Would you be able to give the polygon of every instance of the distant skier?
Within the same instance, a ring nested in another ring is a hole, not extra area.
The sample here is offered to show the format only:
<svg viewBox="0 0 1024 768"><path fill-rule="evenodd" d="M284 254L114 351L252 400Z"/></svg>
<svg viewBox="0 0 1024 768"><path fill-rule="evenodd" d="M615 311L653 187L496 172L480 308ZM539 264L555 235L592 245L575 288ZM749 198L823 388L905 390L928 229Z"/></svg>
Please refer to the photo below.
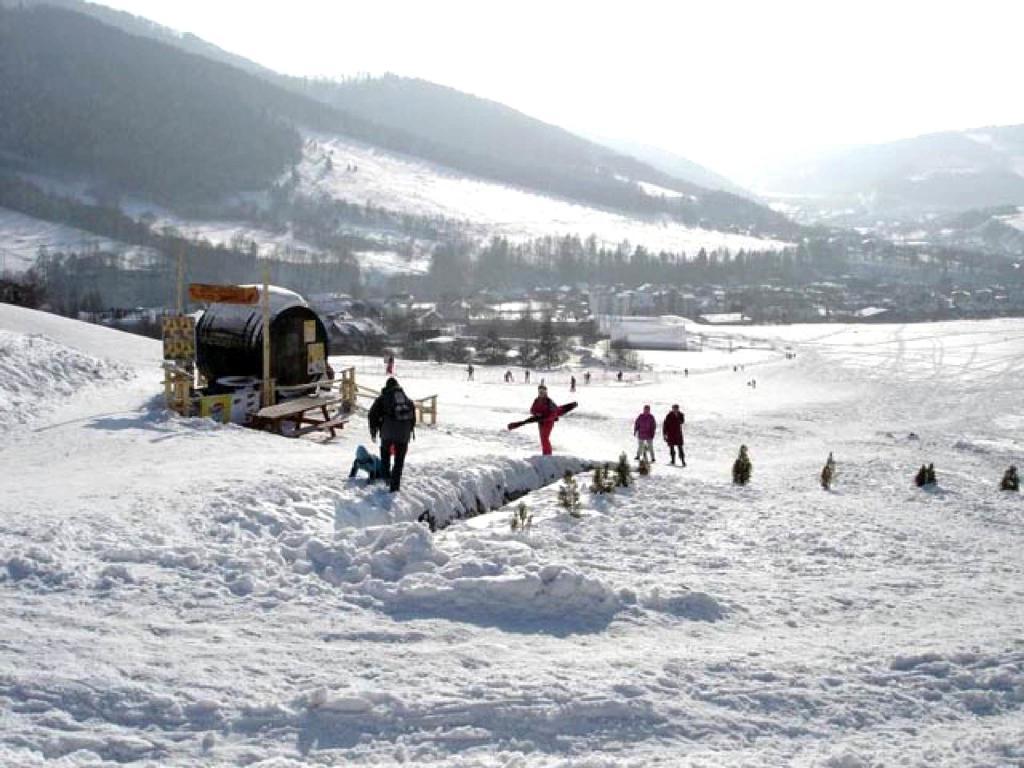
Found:
<svg viewBox="0 0 1024 768"><path fill-rule="evenodd" d="M662 427L663 436L670 449L671 464L675 463L677 449L681 464L684 468L686 464L684 449L683 426L685 422L685 416L678 404L674 404L664 419Z"/></svg>
<svg viewBox="0 0 1024 768"><path fill-rule="evenodd" d="M467 366L468 381L474 381L474 371L475 371L474 367L470 362Z"/></svg>
<svg viewBox="0 0 1024 768"><path fill-rule="evenodd" d="M623 373L620 369L617 374L617 381L620 382L623 380Z"/></svg>
<svg viewBox="0 0 1024 768"><path fill-rule="evenodd" d="M524 382L528 384L529 382L530 384L530 371L526 370L524 374Z"/></svg>
<svg viewBox="0 0 1024 768"><path fill-rule="evenodd" d="M639 462L642 456L646 457L649 453L651 463L655 461L655 455L653 447L653 439L656 433L657 427L657 422L651 411L650 405L644 405L643 411L636 419L634 425L634 434L637 438L638 444L636 458Z"/></svg>
<svg viewBox="0 0 1024 768"><path fill-rule="evenodd" d="M570 380L570 392L575 394L576 390L576 379L574 375L571 375Z"/></svg>
<svg viewBox="0 0 1024 768"><path fill-rule="evenodd" d="M389 355L386 362L386 376L393 376L394 374L395 360L393 355Z"/></svg>
<svg viewBox="0 0 1024 768"><path fill-rule="evenodd" d="M541 447L543 455L552 455L552 449L550 441L550 435L554 425L560 413L558 406L548 397L546 385L539 385L538 394L531 407L530 412L532 416L537 417Z"/></svg>
<svg viewBox="0 0 1024 768"><path fill-rule="evenodd" d="M383 473L390 481L390 492L397 492L400 488L402 474L409 441L414 434L416 416L414 403L405 393L394 378L389 378L380 396L376 398L369 411L368 420L371 438L375 440L379 431L381 438L381 456ZM394 457L393 467L391 461Z"/></svg>
<svg viewBox="0 0 1024 768"><path fill-rule="evenodd" d="M589 385L591 380L591 374L589 370L584 372L584 383L585 385Z"/></svg>

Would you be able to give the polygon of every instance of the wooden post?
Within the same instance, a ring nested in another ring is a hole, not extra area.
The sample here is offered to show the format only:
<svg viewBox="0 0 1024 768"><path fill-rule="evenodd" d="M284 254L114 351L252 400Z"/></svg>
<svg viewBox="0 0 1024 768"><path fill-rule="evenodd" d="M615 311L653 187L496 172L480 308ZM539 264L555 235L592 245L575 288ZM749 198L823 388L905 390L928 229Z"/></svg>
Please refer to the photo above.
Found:
<svg viewBox="0 0 1024 768"><path fill-rule="evenodd" d="M350 412L355 409L357 394L356 371L355 367L342 368L340 380L340 388L343 401L343 411Z"/></svg>
<svg viewBox="0 0 1024 768"><path fill-rule="evenodd" d="M274 385L271 379L271 356L270 323L269 274L269 267L265 265L263 273L262 319L263 339L263 382L262 386L263 396L263 406L269 406L274 404L274 398L273 393Z"/></svg>
<svg viewBox="0 0 1024 768"><path fill-rule="evenodd" d="M176 301L177 315L182 315L184 308L184 289L185 263L185 249L184 244L180 244L178 252L177 273L177 297Z"/></svg>

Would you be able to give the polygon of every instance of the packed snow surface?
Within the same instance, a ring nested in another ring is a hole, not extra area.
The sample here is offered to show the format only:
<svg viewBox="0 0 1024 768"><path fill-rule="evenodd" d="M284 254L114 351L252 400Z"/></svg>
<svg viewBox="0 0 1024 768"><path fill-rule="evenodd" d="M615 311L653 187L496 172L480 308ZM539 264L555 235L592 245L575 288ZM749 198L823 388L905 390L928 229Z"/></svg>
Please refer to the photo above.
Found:
<svg viewBox="0 0 1024 768"><path fill-rule="evenodd" d="M595 369L592 384L567 392L569 369L532 372L533 385L502 383L503 370L479 366L471 383L462 367L398 362L397 376L412 397L439 394L439 424L419 427L399 494L347 477L356 445L371 443L361 414L333 442L316 435L294 440L162 411L158 342L0 304L0 392L7 406L0 457L0 765L236 766L375 765L623 768L637 766L1017 766L1024 763L1024 597L1021 494L996 490L1004 468L1021 460L1024 320L931 324L713 329L735 342L688 352L643 353L652 370L623 375ZM660 418L675 401L686 413L687 468L669 466L661 443L652 474L609 496L590 493L590 472L580 474L581 518L572 518L556 504L561 472L633 452L632 421L646 402ZM504 429L527 411L542 376L556 401L580 401L554 428L555 456L538 457L535 428ZM384 364L371 358L334 358L335 370L354 365L361 384L380 386ZM733 486L728 471L741 443L754 461L751 485ZM911 478L924 462L935 462L938 486L918 490ZM817 477L830 450L838 463L835 484L825 492ZM512 511L521 500L533 518L529 531L511 530ZM415 519L427 511L446 526L433 533Z"/></svg>

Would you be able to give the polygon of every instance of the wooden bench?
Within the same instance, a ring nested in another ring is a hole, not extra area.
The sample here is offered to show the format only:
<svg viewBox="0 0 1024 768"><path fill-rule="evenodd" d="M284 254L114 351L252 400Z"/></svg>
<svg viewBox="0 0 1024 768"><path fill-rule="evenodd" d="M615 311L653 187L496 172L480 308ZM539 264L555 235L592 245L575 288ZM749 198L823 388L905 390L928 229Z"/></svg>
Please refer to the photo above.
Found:
<svg viewBox="0 0 1024 768"><path fill-rule="evenodd" d="M331 438L336 437L336 429L343 429L349 418L348 414L330 415L330 409L339 407L344 400L338 395L321 396L307 395L260 409L253 418L254 425L286 436L297 437L316 431L328 431ZM283 426L289 423L293 424L293 429L287 433Z"/></svg>

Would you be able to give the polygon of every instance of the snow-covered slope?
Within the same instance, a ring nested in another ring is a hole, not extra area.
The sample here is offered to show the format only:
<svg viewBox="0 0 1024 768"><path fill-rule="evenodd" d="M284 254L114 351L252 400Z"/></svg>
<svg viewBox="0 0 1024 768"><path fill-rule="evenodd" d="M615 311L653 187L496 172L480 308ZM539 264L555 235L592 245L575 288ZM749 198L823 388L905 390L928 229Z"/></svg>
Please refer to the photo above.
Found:
<svg viewBox="0 0 1024 768"><path fill-rule="evenodd" d="M0 207L0 273L18 274L31 267L40 251L88 253L99 251L121 254L133 261L153 256L152 250L104 238L76 228L38 219Z"/></svg>
<svg viewBox="0 0 1024 768"><path fill-rule="evenodd" d="M568 371L540 372L556 400L581 403L554 427L555 458L538 458L533 428L507 432L503 425L528 409L534 387L502 383L503 369L479 368L472 383L460 367L398 362L398 377L412 396L440 393L438 427L419 427L402 490L395 497L346 477L355 445L368 440L359 416L336 441L296 440L169 416L159 409L159 343L0 305L5 364L13 370L44 367L25 334L42 333L51 356L86 356L133 377L43 393L26 421L10 424L0 445L0 763L7 765L237 765L598 766L761 765L840 766L1007 766L1020 764L1024 673L1021 495L995 490L1003 469L1022 455L1019 368L1024 357L1024 321L1010 320L913 326L737 328L736 351L659 353L640 377L600 371L574 394L567 392ZM434 535L413 519L501 498L580 464L632 451L632 420L646 402L661 416L674 401L686 411L687 468L667 466L661 445L652 476L610 496L592 496L581 475L582 519L573 520L557 506L555 484L523 497L535 519L528 533L510 531L510 509L458 521ZM751 486L732 486L728 470L740 444L748 444L755 467ZM355 365L361 384L378 385L384 374L379 359L332 360L335 369ZM939 485L923 492L910 482L921 462L935 462ZM835 487L823 492L816 477L829 450L839 463Z"/></svg>
<svg viewBox="0 0 1024 768"><path fill-rule="evenodd" d="M517 240L553 235L575 234L584 238L594 233L600 242L614 247L624 240L652 249L695 254L701 247L775 251L785 245L777 241L688 227L666 219L644 220L461 175L416 159L399 156L336 136L316 135L308 137L299 169L301 189L362 204L368 203L394 210L465 220L477 226L482 236L498 234Z"/></svg>

